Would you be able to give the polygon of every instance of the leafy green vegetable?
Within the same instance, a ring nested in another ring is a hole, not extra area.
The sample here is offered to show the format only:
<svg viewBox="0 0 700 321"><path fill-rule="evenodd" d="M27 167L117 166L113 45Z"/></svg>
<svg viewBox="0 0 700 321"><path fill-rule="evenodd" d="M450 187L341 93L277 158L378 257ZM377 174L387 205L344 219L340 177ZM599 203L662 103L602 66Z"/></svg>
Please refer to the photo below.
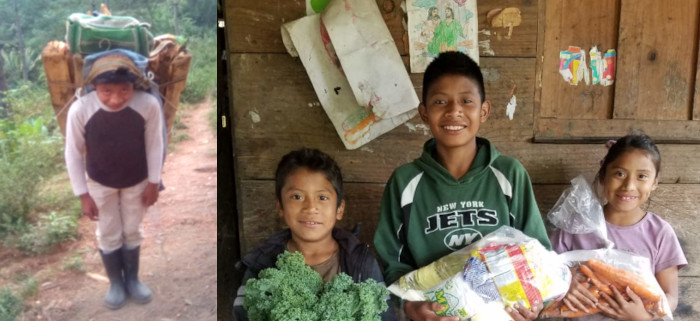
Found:
<svg viewBox="0 0 700 321"><path fill-rule="evenodd" d="M370 279L356 283L345 273L338 274L329 282L324 284L319 274L305 264L304 258L300 252L291 253L286 251L278 257L276 264L278 269L270 268L261 271L256 279L249 279L246 284L246 294L244 300L244 306L251 321L269 321L286 320L309 321L348 321L352 320L369 321L381 321L380 314L388 308L385 298L388 293L387 289Z"/></svg>

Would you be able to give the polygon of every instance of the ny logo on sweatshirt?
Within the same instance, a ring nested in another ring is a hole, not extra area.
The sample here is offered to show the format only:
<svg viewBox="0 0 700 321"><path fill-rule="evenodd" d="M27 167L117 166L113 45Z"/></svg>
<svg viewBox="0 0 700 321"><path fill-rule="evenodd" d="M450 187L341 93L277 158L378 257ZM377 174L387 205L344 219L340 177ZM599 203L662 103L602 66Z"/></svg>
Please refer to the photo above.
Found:
<svg viewBox="0 0 700 321"><path fill-rule="evenodd" d="M423 230L426 235L438 231L449 230L444 239L444 244L449 248L455 250L463 247L482 237L481 232L473 227L482 226L494 226L498 225L497 211L483 208L475 208L457 209L458 207L475 206L483 206L483 202L461 202L459 203L452 203L438 207L438 211L450 211L431 215L426 218L427 227Z"/></svg>

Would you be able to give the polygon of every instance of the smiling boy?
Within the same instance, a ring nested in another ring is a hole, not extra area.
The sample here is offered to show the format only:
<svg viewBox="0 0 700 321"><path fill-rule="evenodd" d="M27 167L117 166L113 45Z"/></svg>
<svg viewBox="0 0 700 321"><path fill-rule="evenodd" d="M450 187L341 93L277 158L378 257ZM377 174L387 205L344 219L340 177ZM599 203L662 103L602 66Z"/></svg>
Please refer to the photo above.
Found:
<svg viewBox="0 0 700 321"><path fill-rule="evenodd" d="M432 61L424 73L422 102L419 107L420 118L428 125L434 137L426 142L421 157L396 169L386 185L381 205L381 212L374 238L375 247L384 267L385 279L390 284L409 272L426 265L445 255L469 245L504 225L513 227L538 240L546 247L550 245L541 216L535 201L529 176L521 163L513 158L501 155L488 140L477 136L479 128L488 118L492 106L485 98L483 77L477 64L466 55L458 52L444 52ZM402 307L411 320L458 320L458 317L439 317L434 313L443 307L435 302L405 301ZM514 320L534 320L542 306L542 302L531 310L519 307L508 309Z"/></svg>
<svg viewBox="0 0 700 321"><path fill-rule="evenodd" d="M72 104L67 117L65 159L74 194L80 197L82 213L98 223L96 233L99 250L111 285L103 302L109 309L117 309L125 305L127 297L139 303L148 303L152 296L151 290L138 280L140 246L143 239L141 223L147 208L157 202L163 161L163 124L160 104L156 98L143 90L150 83L131 58L124 54L110 53L95 60L85 81L95 87L94 91L87 93Z"/></svg>
<svg viewBox="0 0 700 321"><path fill-rule="evenodd" d="M306 264L321 275L324 282L328 282L336 275L341 272L348 274L356 282L361 282L367 279L374 279L377 283L384 284L379 266L368 245L363 243L353 234L345 230L335 227L336 223L343 218L345 206L341 171L336 162L328 155L316 149L303 148L289 153L282 158L278 165L275 176L276 203L278 214L285 222L288 228L272 236L258 248L246 254L236 266L237 270L244 271L242 285L238 291L234 304L234 313L237 321L249 320L243 307L246 280L255 278L261 270L274 267L277 256L285 251L297 251L303 254ZM381 315L383 321L395 320L394 310L390 309Z"/></svg>

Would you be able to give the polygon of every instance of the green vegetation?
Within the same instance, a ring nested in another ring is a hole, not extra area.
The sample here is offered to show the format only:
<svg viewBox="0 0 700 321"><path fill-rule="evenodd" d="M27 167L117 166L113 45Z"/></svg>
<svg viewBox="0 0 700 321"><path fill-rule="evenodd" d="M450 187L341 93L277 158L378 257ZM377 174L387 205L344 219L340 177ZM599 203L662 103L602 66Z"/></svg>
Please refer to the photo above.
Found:
<svg viewBox="0 0 700 321"><path fill-rule="evenodd" d="M69 215L57 215L56 212L51 212L50 214L41 216L40 220L35 224L29 226L27 231L20 237L17 244L18 248L31 253L39 254L49 250L52 246L68 239L74 239L77 227L77 217L72 217Z"/></svg>
<svg viewBox="0 0 700 321"><path fill-rule="evenodd" d="M204 38L198 37L191 37L188 42L187 47L192 56L192 60L189 73L187 79L187 84L181 95L181 101L187 103L193 103L200 102L206 99L216 87L217 71L216 58L217 60L216 50L212 50L217 47L216 39L216 35Z"/></svg>
<svg viewBox="0 0 700 321"><path fill-rule="evenodd" d="M19 122L15 122L10 119L0 120L0 172L4 173L0 177L0 237L4 237L15 232L22 232L26 230L29 213L35 204L37 188L42 181L61 170L61 154L62 150L60 137L49 133L42 117L31 117Z"/></svg>
<svg viewBox="0 0 700 321"><path fill-rule="evenodd" d="M85 271L84 260L83 262L82 254L79 250L78 252L74 253L70 256L65 257L62 261L61 269L67 271L76 271L81 272Z"/></svg>
<svg viewBox="0 0 700 321"><path fill-rule="evenodd" d="M244 299L244 306L247 311L250 320L357 320L366 321L381 320L379 315L388 308L385 298L388 293L386 288L369 279L359 283L355 283L350 276L344 273L337 274L330 282L323 284L321 276L305 264L304 258L300 252L291 253L286 251L278 257L276 264L277 268L269 268L261 271L256 279L249 279L246 284L246 295Z"/></svg>
<svg viewBox="0 0 700 321"><path fill-rule="evenodd" d="M35 277L33 276L28 276L22 280L20 284L20 290L19 288L20 296L23 298L30 298L35 296L38 292L38 284Z"/></svg>
<svg viewBox="0 0 700 321"><path fill-rule="evenodd" d="M42 253L53 245L71 237L76 233L77 219L75 212L69 213L64 210L71 207L62 200L58 202L46 198L56 198L50 194L43 194L44 186L57 174L65 172L63 161L63 141L51 108L37 108L37 106L50 106L48 91L45 86L32 84L20 86L6 92L3 101L7 107L4 111L6 117L0 119L0 169L3 173L0 177L0 240L7 246L14 246L31 253ZM64 185L63 187L70 193L70 185ZM71 202L76 202L75 198L71 196Z"/></svg>
<svg viewBox="0 0 700 321"><path fill-rule="evenodd" d="M0 291L0 321L14 321L21 312L23 308L22 299L16 295L7 287L3 287Z"/></svg>

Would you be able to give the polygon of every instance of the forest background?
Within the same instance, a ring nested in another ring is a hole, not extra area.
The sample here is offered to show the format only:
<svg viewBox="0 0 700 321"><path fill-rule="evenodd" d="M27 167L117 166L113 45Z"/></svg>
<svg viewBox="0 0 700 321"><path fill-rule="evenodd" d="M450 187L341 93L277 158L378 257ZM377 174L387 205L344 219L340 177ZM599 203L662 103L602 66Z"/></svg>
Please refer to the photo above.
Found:
<svg viewBox="0 0 700 321"><path fill-rule="evenodd" d="M41 56L42 49L51 40L65 41L67 16L74 13L98 12L103 2L115 16L129 16L150 24L150 31L155 36L168 33L176 36L181 45L185 44L192 57L186 88L181 95L181 109L216 96L216 27L215 2L211 0L7 0L0 0L0 251L11 248L35 255L49 251L53 246L76 236L80 214L80 201L72 194L63 159L63 140L52 108ZM0 281L0 320L13 320L22 309L22 301L37 293L37 283L31 275L12 276L9 283ZM63 262L66 269L81 269L80 258L72 257ZM176 132L182 126L176 117L171 144L188 138ZM210 112L211 126L215 128L216 111Z"/></svg>

